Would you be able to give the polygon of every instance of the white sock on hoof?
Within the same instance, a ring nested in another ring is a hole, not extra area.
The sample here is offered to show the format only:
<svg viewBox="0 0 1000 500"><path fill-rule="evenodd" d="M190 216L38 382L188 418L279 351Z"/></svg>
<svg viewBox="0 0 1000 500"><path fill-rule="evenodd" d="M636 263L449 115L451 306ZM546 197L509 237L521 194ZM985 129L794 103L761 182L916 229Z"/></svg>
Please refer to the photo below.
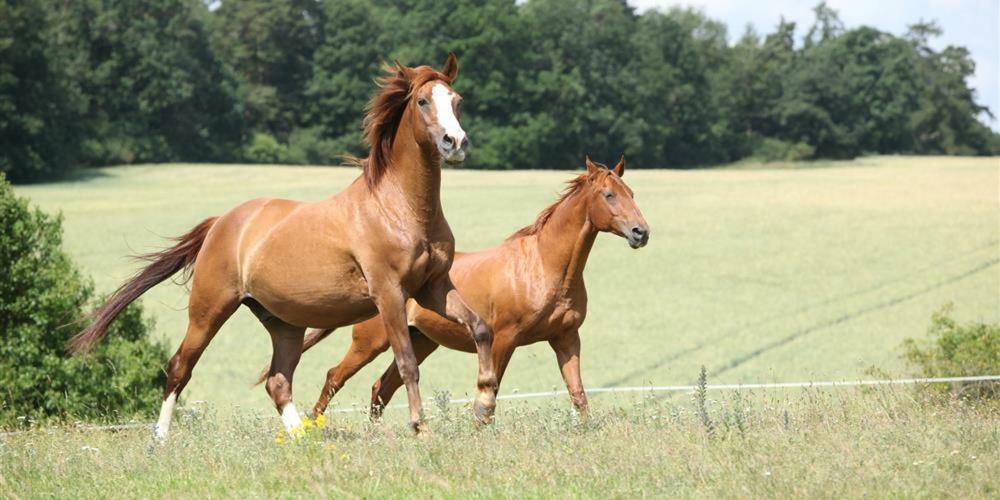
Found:
<svg viewBox="0 0 1000 500"><path fill-rule="evenodd" d="M301 426L302 422L293 402L290 402L281 409L281 419L287 431L291 431L291 429Z"/></svg>
<svg viewBox="0 0 1000 500"><path fill-rule="evenodd" d="M172 391L162 403L158 421L154 428L154 435L159 440L165 440L168 434L172 418L173 411L176 401L176 393Z"/></svg>

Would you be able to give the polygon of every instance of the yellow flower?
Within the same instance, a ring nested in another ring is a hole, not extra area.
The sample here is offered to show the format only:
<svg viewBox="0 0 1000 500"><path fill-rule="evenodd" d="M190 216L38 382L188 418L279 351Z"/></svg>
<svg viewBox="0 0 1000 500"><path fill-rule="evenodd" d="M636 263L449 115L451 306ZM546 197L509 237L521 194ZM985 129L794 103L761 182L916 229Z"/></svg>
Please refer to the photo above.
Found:
<svg viewBox="0 0 1000 500"><path fill-rule="evenodd" d="M283 431L279 431L275 436L274 442L280 445L284 443L285 439L285 432Z"/></svg>
<svg viewBox="0 0 1000 500"><path fill-rule="evenodd" d="M301 425L303 429L309 429L313 427L314 423L312 419L308 417L307 417L305 418L304 418Z"/></svg>
<svg viewBox="0 0 1000 500"><path fill-rule="evenodd" d="M336 450L337 446L335 444L331 443L327 445L327 449L331 451Z"/></svg>
<svg viewBox="0 0 1000 500"><path fill-rule="evenodd" d="M350 460L350 458L349 454L345 453L340 457L343 462L346 462Z"/></svg>
<svg viewBox="0 0 1000 500"><path fill-rule="evenodd" d="M317 428L324 428L326 423L326 418L324 414L321 414L315 418L315 424Z"/></svg>
<svg viewBox="0 0 1000 500"><path fill-rule="evenodd" d="M302 426L298 426L291 429L290 429L288 433L294 438L300 438L304 436L305 434L305 430Z"/></svg>

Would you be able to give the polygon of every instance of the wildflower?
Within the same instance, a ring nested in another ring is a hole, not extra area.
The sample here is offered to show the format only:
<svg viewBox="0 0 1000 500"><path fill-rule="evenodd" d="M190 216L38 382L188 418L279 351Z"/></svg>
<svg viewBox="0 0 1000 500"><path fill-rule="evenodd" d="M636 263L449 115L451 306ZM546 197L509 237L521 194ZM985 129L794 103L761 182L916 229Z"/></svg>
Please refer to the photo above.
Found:
<svg viewBox="0 0 1000 500"><path fill-rule="evenodd" d="M336 450L337 448L337 446L335 444L331 443L326 446L327 450L332 451Z"/></svg>
<svg viewBox="0 0 1000 500"><path fill-rule="evenodd" d="M311 418L307 417L305 417L302 422L301 427L306 430L314 427L314 422Z"/></svg>
<svg viewBox="0 0 1000 500"><path fill-rule="evenodd" d="M288 433L292 438L297 439L303 437L305 434L305 428L301 425L290 429Z"/></svg>
<svg viewBox="0 0 1000 500"><path fill-rule="evenodd" d="M285 439L285 431L279 431L275 436L274 440L276 444L280 445L284 443Z"/></svg>
<svg viewBox="0 0 1000 500"><path fill-rule="evenodd" d="M324 428L326 423L326 418L324 414L321 414L315 418L315 424L317 428Z"/></svg>
<svg viewBox="0 0 1000 500"><path fill-rule="evenodd" d="M349 454L345 453L343 453L340 458L341 458L341 461L346 463L347 462L351 459L350 458Z"/></svg>

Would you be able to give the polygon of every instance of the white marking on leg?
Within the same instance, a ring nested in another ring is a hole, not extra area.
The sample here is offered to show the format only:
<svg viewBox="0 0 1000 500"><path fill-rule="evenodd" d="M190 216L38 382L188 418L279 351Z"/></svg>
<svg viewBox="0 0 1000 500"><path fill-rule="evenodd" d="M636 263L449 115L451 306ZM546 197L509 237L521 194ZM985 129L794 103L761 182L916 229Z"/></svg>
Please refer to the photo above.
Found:
<svg viewBox="0 0 1000 500"><path fill-rule="evenodd" d="M452 102L454 98L454 94L450 91L446 85L437 82L432 89L432 97L436 112L438 124L443 128L445 133L453 138L456 142L454 147L459 148L466 136L465 132L462 128L454 112Z"/></svg>
<svg viewBox="0 0 1000 500"><path fill-rule="evenodd" d="M177 397L176 392L171 392L164 400L161 406L161 409L157 423L154 429L155 437L159 440L165 440L168 434L173 412Z"/></svg>
<svg viewBox="0 0 1000 500"><path fill-rule="evenodd" d="M301 426L302 422L293 402L290 402L281 409L281 419L287 431L291 431L294 428Z"/></svg>

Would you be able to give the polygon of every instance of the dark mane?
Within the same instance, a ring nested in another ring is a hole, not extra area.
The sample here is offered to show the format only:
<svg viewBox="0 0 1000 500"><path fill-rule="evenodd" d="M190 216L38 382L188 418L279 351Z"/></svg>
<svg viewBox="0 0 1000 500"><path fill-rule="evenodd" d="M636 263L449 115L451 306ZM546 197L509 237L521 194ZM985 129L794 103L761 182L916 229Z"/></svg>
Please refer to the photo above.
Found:
<svg viewBox="0 0 1000 500"><path fill-rule="evenodd" d="M541 230L550 219L558 207L564 202L581 191L584 187L591 179L591 174L586 171L572 180L567 181L567 185L556 201L540 212L534 223L522 228L507 238L507 241L536 234Z"/></svg>
<svg viewBox="0 0 1000 500"><path fill-rule="evenodd" d="M417 89L432 80L441 80L450 84L446 76L428 67L406 68L384 65L385 74L375 80L380 90L366 106L366 112L363 123L364 131L364 139L369 148L369 155L365 159L346 157L347 161L361 168L367 185L371 188L375 187L387 169L391 154L392 145L413 89Z"/></svg>

